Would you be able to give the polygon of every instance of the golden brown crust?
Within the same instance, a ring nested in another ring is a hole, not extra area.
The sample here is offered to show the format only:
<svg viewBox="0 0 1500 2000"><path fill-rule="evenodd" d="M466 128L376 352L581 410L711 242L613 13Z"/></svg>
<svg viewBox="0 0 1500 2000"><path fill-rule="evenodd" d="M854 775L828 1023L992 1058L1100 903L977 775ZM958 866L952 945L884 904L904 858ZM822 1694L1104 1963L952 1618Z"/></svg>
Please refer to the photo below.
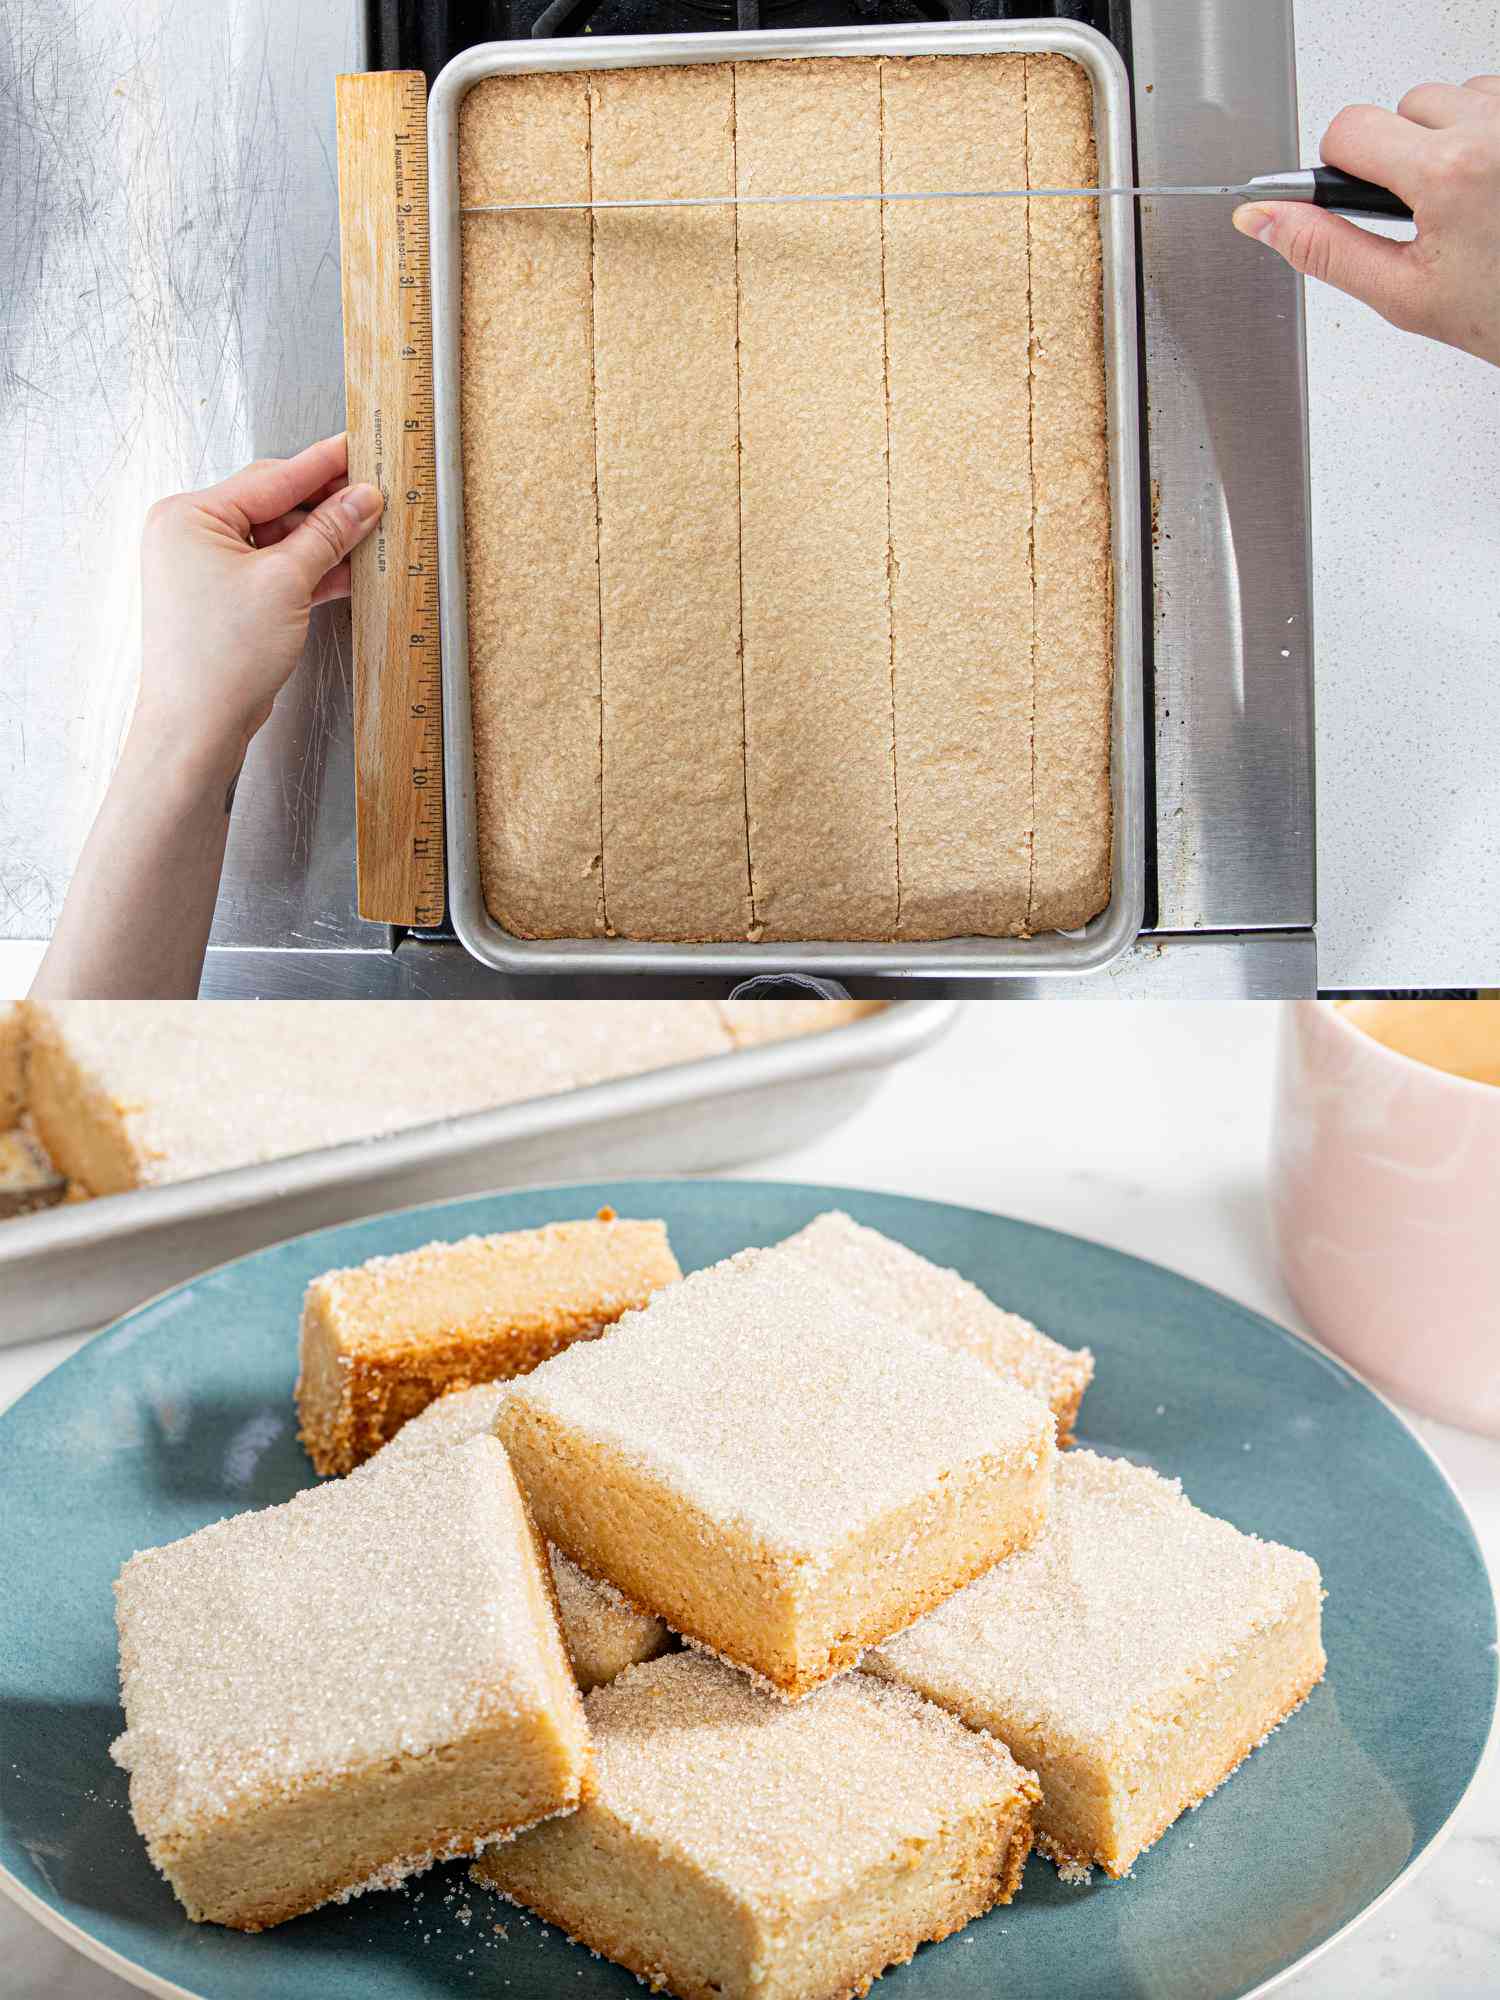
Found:
<svg viewBox="0 0 1500 2000"><path fill-rule="evenodd" d="M1088 1374L1074 1386L1069 1384L1051 1403L1057 1426L1057 1442L1060 1449L1076 1445L1076 1426L1083 1396L1092 1376L1092 1367Z"/></svg>
<svg viewBox="0 0 1500 2000"><path fill-rule="evenodd" d="M863 1654L914 1626L919 1619L1024 1546L1037 1529L1034 1520L1026 1537L1015 1536L998 1557L968 1569L957 1584L945 1579L905 1599L898 1615L899 1623L868 1634L831 1647L815 1670L789 1675L776 1673L769 1662L752 1667L719 1651L717 1640L703 1633L669 1625L668 1629L762 1684L793 1701L804 1697L833 1678L857 1668ZM662 1617L660 1612L635 1604L616 1584L607 1583L632 1609L648 1616ZM590 1574L583 1562L570 1558L586 1575Z"/></svg>
<svg viewBox="0 0 1500 2000"><path fill-rule="evenodd" d="M611 1212L592 1221L554 1224L536 1230L431 1245L349 1270L325 1273L308 1287L302 1318L297 1396L301 1440L321 1475L346 1473L378 1451L409 1421L447 1393L526 1374L572 1343L598 1337L626 1311L644 1306L654 1290L682 1276L660 1221L621 1220Z"/></svg>
<svg viewBox="0 0 1500 2000"><path fill-rule="evenodd" d="M25 1103L25 1061L27 1041L26 1016L20 1004L0 1005L0 1133L11 1129L19 1119Z"/></svg>
<svg viewBox="0 0 1500 2000"><path fill-rule="evenodd" d="M998 1905L1009 1904L1021 1887L1027 1862L1035 1839L1032 1811L1039 1798L1039 1790L1034 1787L1032 1794L1028 1797L1025 1817L1018 1822L1011 1836L999 1875L999 1887L993 1902Z"/></svg>
<svg viewBox="0 0 1500 2000"><path fill-rule="evenodd" d="M503 1351L461 1333L444 1343L424 1346L419 1357L398 1346L340 1356L340 1391L336 1403L318 1405L305 1398L299 1437L320 1476L343 1475L375 1454L408 1422L444 1395L488 1382L524 1375L578 1339L599 1337L610 1323L590 1317L571 1321L560 1318L548 1331L507 1340Z"/></svg>
<svg viewBox="0 0 1500 2000"><path fill-rule="evenodd" d="M946 1578L906 1598L898 1615L899 1623L887 1625L882 1621L882 1629L830 1650L827 1667L815 1675L805 1675L790 1683L782 1684L783 1692L798 1698L836 1673L853 1669L866 1651L907 1629L925 1615L1029 1542L1039 1523L1032 1519L1025 1537L1017 1535L1009 1541L998 1557L966 1568L956 1583Z"/></svg>
<svg viewBox="0 0 1500 2000"><path fill-rule="evenodd" d="M63 1174L94 1196L130 1191L153 1181L152 1162L137 1143L130 1124L131 1109L103 1089L77 1064L55 1017L44 1007L27 1001L22 1009L27 1039L26 1074L27 1108L32 1126L48 1155Z"/></svg>

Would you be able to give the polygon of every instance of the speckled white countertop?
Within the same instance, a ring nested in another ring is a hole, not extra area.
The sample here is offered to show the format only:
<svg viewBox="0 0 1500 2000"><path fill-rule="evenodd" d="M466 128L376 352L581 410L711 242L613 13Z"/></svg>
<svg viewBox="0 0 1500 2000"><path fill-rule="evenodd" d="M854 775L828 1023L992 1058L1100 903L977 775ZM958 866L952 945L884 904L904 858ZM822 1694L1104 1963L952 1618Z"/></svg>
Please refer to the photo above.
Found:
<svg viewBox="0 0 1500 2000"><path fill-rule="evenodd" d="M1317 693L1320 983L1325 987L1463 986L1492 983L1500 957L1500 450L1500 369L1397 332L1364 307L1319 286L1308 288ZM1337 110L1352 100L1394 105L1414 83L1500 72L1499 0L1296 0L1304 163L1316 160L1318 139Z"/></svg>
<svg viewBox="0 0 1500 2000"><path fill-rule="evenodd" d="M947 1041L893 1078L857 1118L813 1145L747 1170L801 1180L853 1183L981 1206L1080 1233L1173 1267L1285 1322L1298 1324L1275 1271L1262 1199L1276 1014L1271 1006L1127 1006L1089 1010L1085 1033L1074 1007L1011 1008L971 1004ZM1445 1844L1360 1927L1280 1988L1291 2000L1475 2000L1500 1993L1500 1758L1462 1807ZM11 2000L124 2000L126 1987L43 1930L0 1895L0 1990ZM1500 1444L1419 1421L1471 1511L1493 1571L1500 1574ZM4 1405L79 1343L71 1339L0 1351L0 1405Z"/></svg>

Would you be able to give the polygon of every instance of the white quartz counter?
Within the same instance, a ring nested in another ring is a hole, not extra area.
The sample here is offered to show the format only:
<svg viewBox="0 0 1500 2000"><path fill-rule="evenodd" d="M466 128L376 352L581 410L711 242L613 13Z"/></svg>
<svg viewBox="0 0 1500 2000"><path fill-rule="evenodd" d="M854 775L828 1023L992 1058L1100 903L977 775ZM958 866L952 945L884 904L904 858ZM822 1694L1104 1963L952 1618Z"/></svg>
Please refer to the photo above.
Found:
<svg viewBox="0 0 1500 2000"><path fill-rule="evenodd" d="M1326 988L1492 985L1500 959L1500 369L1397 332L1365 308L1321 286L1308 288L1317 700L1320 983ZM1335 113L1351 100L1393 105L1416 83L1500 72L1500 0L1296 0L1304 164L1317 160L1317 141Z"/></svg>

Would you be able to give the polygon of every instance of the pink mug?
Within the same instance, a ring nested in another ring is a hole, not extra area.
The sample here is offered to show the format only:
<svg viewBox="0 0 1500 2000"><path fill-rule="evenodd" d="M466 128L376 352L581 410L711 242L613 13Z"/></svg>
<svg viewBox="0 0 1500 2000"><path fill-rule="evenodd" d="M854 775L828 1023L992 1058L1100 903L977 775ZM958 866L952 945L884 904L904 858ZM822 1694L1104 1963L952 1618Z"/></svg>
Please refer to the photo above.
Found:
<svg viewBox="0 0 1500 2000"><path fill-rule="evenodd" d="M1414 1409L1472 1430L1500 1436L1500 1088L1435 1069L1382 1045L1326 1003L1304 1002L1283 1010L1270 1182L1272 1218L1285 1281L1301 1313L1323 1343Z"/></svg>

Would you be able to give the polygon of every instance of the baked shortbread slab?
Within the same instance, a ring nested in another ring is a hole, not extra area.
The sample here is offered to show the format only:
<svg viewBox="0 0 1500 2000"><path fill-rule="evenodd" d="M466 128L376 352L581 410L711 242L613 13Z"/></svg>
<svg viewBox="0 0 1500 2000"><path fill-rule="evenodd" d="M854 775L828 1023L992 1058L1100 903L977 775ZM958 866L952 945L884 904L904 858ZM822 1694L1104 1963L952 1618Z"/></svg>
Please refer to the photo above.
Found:
<svg viewBox="0 0 1500 2000"><path fill-rule="evenodd" d="M628 1666L654 1658L673 1647L672 1635L661 1621L630 1606L612 1588L589 1577L555 1547L548 1550L564 1642L580 1689L585 1693L613 1679ZM492 1435L499 1409L509 1389L506 1383L491 1383L446 1395L402 1428L369 1465L381 1467L400 1455L461 1444L471 1437Z"/></svg>
<svg viewBox="0 0 1500 2000"><path fill-rule="evenodd" d="M865 1648L898 1631L1034 1537L1045 1514L1055 1452L1051 1412L968 1355L950 1353L857 1306L799 1261L751 1249L669 1287L598 1342L572 1348L511 1387L496 1424L542 1530L579 1565L689 1638L795 1698L853 1664Z"/></svg>
<svg viewBox="0 0 1500 2000"><path fill-rule="evenodd" d="M657 1988L693 2000L817 2000L863 1993L882 1970L1015 1894L1029 1849L1035 1782L997 1742L964 1729L940 1709L859 1673L844 1677L797 1704L778 1702L717 1661L680 1654L629 1671L586 1703L597 1754L596 1792L580 1810L483 1857L474 1874Z"/></svg>
<svg viewBox="0 0 1500 2000"><path fill-rule="evenodd" d="M656 1289L681 1277L663 1222L603 1216L525 1231L440 1242L321 1275L307 1289L301 1323L301 1364L297 1392L303 1442L320 1474L346 1472L381 1448L408 1421L450 1388L521 1375L576 1340L594 1338L628 1309L643 1306Z"/></svg>
<svg viewBox="0 0 1500 2000"><path fill-rule="evenodd" d="M1304 1553L1248 1535L1192 1506L1176 1484L1143 1467L1079 1450L1060 1459L1047 1525L1030 1548L867 1657L866 1668L902 1683L1004 1741L1042 1783L1036 1843L1069 1871L1099 1866L1120 1877L1181 1813L1210 1794L1308 1694L1324 1673L1319 1568Z"/></svg>
<svg viewBox="0 0 1500 2000"><path fill-rule="evenodd" d="M125 1729L112 1754L130 1773L131 1812L152 1857L192 1919L256 1931L328 1902L394 1883L437 1860L465 1854L579 1803L588 1790L591 1756L582 1706L559 1635L547 1565L501 1446L481 1438L445 1452L417 1453L351 1481L311 1490L278 1507L231 1518L129 1560L116 1584Z"/></svg>
<svg viewBox="0 0 1500 2000"><path fill-rule="evenodd" d="M863 1306L955 1351L966 1352L1049 1405L1055 1415L1059 1443L1071 1443L1081 1400L1095 1370L1092 1352L1066 1348L1020 1316L1003 1309L958 1272L932 1263L903 1245L837 1211L829 1211L777 1247L778 1251L806 1257L830 1280Z"/></svg>

